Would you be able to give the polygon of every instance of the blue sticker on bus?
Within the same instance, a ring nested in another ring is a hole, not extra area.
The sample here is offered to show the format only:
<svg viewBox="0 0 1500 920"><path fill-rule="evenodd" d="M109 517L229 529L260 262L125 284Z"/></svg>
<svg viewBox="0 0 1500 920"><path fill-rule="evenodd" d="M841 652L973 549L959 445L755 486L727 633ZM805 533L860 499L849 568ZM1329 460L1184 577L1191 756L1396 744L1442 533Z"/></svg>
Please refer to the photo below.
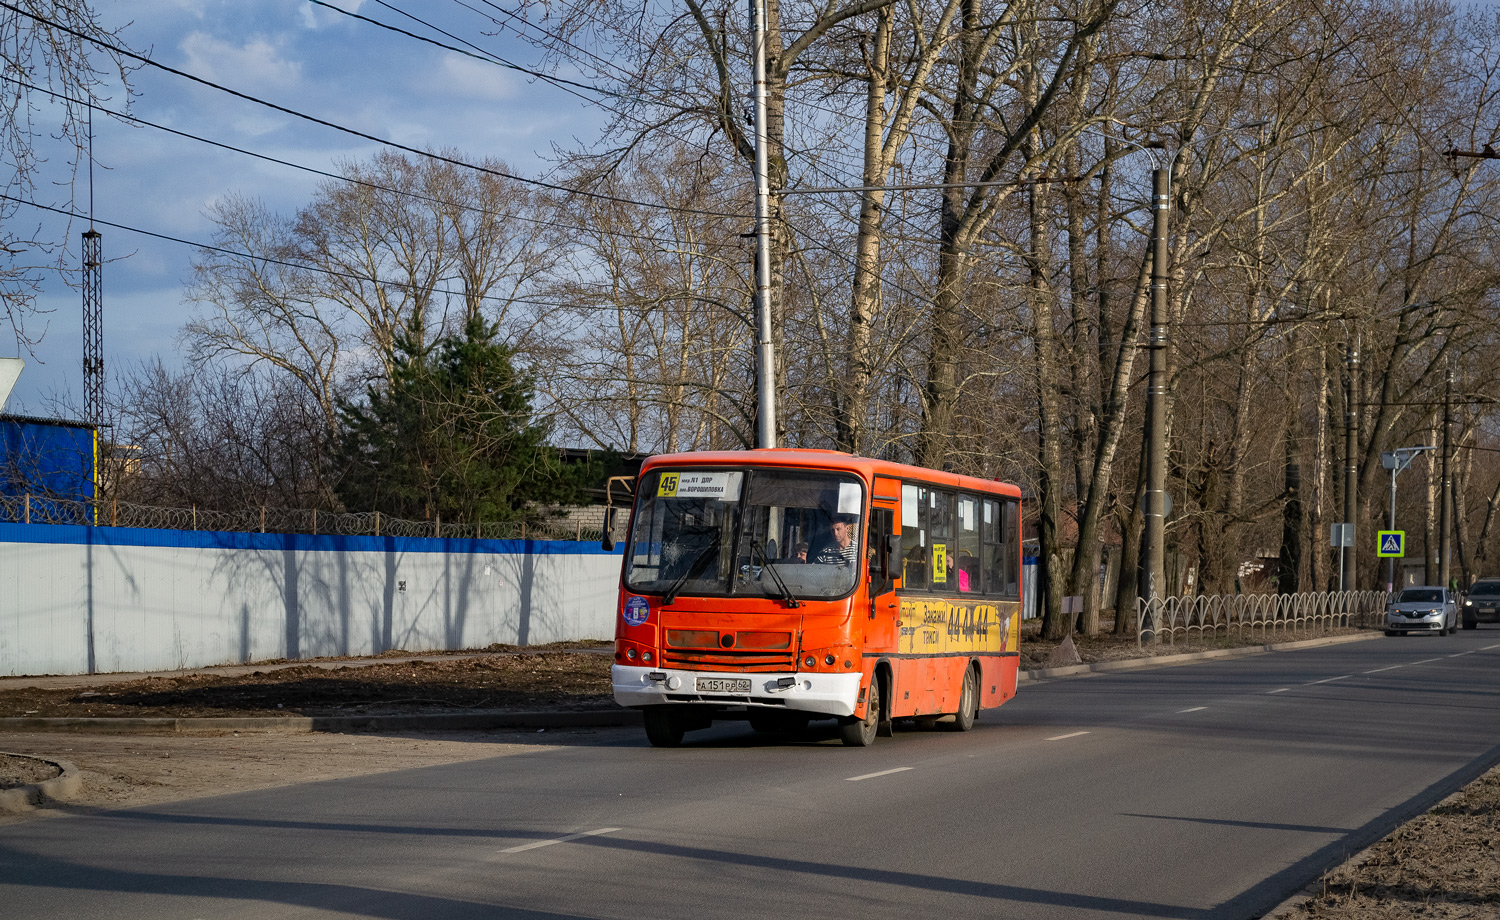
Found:
<svg viewBox="0 0 1500 920"><path fill-rule="evenodd" d="M623 617L626 623L636 626L642 625L647 621L649 614L649 607L645 598L636 596L629 597L624 605Z"/></svg>

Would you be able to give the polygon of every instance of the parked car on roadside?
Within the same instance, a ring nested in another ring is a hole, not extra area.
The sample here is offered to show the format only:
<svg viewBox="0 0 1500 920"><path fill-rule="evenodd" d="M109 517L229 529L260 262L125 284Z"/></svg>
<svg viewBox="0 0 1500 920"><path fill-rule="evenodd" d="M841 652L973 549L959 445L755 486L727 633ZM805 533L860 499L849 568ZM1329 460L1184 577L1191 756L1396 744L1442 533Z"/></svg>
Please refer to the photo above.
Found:
<svg viewBox="0 0 1500 920"><path fill-rule="evenodd" d="M1414 586L1404 588L1387 607L1385 633L1389 636L1408 633L1425 632L1443 636L1456 631L1458 627L1458 613L1455 598L1446 588L1438 586Z"/></svg>
<svg viewBox="0 0 1500 920"><path fill-rule="evenodd" d="M1482 578L1475 581L1469 588L1462 605L1462 621L1464 629L1476 629L1479 622L1500 623L1500 578Z"/></svg>

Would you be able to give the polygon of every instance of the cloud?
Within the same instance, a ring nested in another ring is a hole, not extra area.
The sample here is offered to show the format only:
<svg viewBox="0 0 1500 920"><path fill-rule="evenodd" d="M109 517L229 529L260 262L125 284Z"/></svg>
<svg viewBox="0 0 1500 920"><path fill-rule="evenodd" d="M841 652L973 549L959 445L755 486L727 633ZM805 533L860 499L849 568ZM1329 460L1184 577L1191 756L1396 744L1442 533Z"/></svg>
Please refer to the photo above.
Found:
<svg viewBox="0 0 1500 920"><path fill-rule="evenodd" d="M462 97L494 101L512 100L518 95L518 75L501 67L450 52L445 55L438 69L426 72L426 77L418 82L418 89L445 97Z"/></svg>
<svg viewBox="0 0 1500 920"><path fill-rule="evenodd" d="M299 7L304 27L311 29L318 29L321 25L319 13L325 18L329 17L338 18L334 13L318 9L311 3L302 3ZM357 12L363 5L363 0L330 0L331 5L347 12Z"/></svg>
<svg viewBox="0 0 1500 920"><path fill-rule="evenodd" d="M301 80L302 64L284 58L277 47L264 38L253 38L238 46L196 30L185 37L180 46L185 58L185 69L196 75L237 89L258 88L288 88L296 86Z"/></svg>

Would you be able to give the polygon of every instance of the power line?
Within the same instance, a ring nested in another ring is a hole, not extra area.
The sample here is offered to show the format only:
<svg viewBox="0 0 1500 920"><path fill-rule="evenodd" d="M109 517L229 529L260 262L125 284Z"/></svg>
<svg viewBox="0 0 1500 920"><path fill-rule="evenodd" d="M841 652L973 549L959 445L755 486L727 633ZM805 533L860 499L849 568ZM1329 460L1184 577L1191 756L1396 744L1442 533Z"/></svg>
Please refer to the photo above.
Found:
<svg viewBox="0 0 1500 920"><path fill-rule="evenodd" d="M89 105L94 109L117 118L222 149L311 174L375 190L482 214L489 213L486 209L457 201L447 201L417 192L386 186L297 163L168 127L128 113L110 109L14 78L0 73L0 79L79 105ZM506 214L505 219L589 233L595 228L518 214ZM686 242L675 238L651 236L620 231L610 233L614 236L654 243L679 244ZM713 248L733 248L738 244L722 243L703 244Z"/></svg>
<svg viewBox="0 0 1500 920"><path fill-rule="evenodd" d="M405 145L323 119L238 91L158 62L152 59L26 11L4 0L0 0L1 7L130 59L230 95L315 124L412 154L506 179L573 195L627 205L684 213L749 220L748 214L685 208L580 190L521 176Z"/></svg>
<svg viewBox="0 0 1500 920"><path fill-rule="evenodd" d="M410 288L422 286L408 282L377 278L242 251L173 236L95 217L93 223L161 240L268 265L273 265L371 284L402 288ZM593 312L608 312L616 309L616 305L569 303L479 294L479 300L498 303ZM83 219L88 215L1 193L0 200L8 201L78 220ZM469 297L466 292L433 286L431 292L454 297Z"/></svg>
<svg viewBox="0 0 1500 920"><path fill-rule="evenodd" d="M566 87L571 87L622 99L622 94L609 90L545 74L519 65L479 48L474 45L412 15L378 0L379 5L391 10L454 40L462 42L476 51L469 51L442 43L432 39L335 6L322 0L307 0L307 2L332 10L355 19L440 48L491 64L524 73L552 84L580 98L586 98Z"/></svg>

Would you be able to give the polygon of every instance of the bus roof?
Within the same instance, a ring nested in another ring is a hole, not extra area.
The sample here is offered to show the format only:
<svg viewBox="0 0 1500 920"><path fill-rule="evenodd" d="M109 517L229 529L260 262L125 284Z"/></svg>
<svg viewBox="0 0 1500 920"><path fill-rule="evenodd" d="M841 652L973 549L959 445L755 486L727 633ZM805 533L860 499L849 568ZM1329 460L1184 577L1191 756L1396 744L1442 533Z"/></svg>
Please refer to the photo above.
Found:
<svg viewBox="0 0 1500 920"><path fill-rule="evenodd" d="M1014 484L871 458L861 457L835 450L770 448L749 450L687 452L652 456L644 462L641 469L642 476L656 467L717 466L763 466L807 468L856 472L871 486L875 476L916 480L957 489L998 493L1020 498L1020 488Z"/></svg>

